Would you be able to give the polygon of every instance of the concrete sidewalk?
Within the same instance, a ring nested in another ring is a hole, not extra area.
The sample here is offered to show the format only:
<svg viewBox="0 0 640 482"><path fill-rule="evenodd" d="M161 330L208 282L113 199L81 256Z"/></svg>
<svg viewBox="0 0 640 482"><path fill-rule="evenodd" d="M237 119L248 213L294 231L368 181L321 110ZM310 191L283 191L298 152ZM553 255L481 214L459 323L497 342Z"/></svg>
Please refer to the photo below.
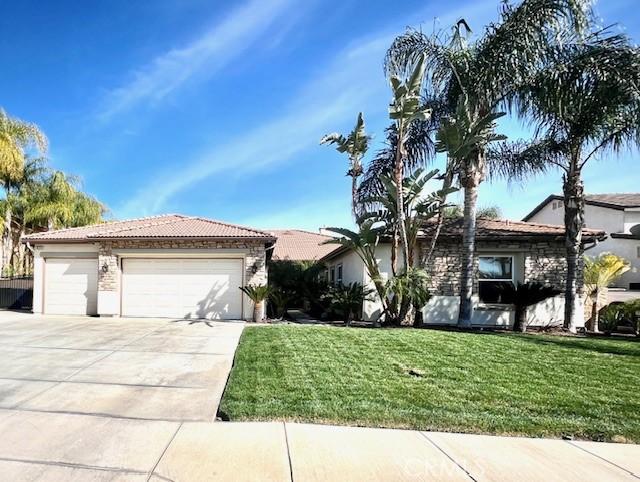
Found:
<svg viewBox="0 0 640 482"><path fill-rule="evenodd" d="M640 446L615 444L397 430L284 423L171 422L117 419L90 415L48 414L6 410L0 413L0 472L3 480L142 481L204 481L208 480L261 481L358 481L489 480L554 481L578 480L585 481L638 480L640 476Z"/></svg>

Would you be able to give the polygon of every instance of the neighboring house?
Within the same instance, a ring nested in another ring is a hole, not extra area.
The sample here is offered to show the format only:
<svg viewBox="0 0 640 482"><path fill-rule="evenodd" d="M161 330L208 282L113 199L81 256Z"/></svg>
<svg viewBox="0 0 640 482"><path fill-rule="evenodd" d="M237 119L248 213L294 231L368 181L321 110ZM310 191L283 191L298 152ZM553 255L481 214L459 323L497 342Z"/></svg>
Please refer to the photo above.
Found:
<svg viewBox="0 0 640 482"><path fill-rule="evenodd" d="M288 229L286 230L269 230L277 238L277 242L273 248L272 261L317 261L338 248L336 244L322 244L332 238L332 236L296 229Z"/></svg>
<svg viewBox="0 0 640 482"><path fill-rule="evenodd" d="M640 290L640 193L628 193L624 194L598 194L586 195L585 214L585 227L604 230L608 234L608 238L588 251L590 255L596 255L603 252L611 252L626 259L631 264L631 269L615 282L614 286L623 288ZM556 224L564 224L564 208L563 197L559 195L550 195L522 220L526 221Z"/></svg>
<svg viewBox="0 0 640 482"><path fill-rule="evenodd" d="M474 291L474 313L471 324L478 326L511 326L514 320L514 307L502 299L502 287L520 282L535 281L562 289L566 281L566 267L563 226L502 220L479 219L477 225L476 248L477 260ZM438 325L455 324L458 316L462 247L462 220L452 220L444 224L431 262L425 268L430 276L430 289L432 297L422 311L424 323ZM321 259L335 275L335 282L349 283L358 282L373 287L362 260L352 251L342 247ZM540 303L528 310L527 321L530 326L560 324L564 317L564 301L562 295ZM386 280L391 272L390 243L384 242L377 247L381 274ZM366 301L363 306L363 319L373 320L379 316L381 308L379 301ZM588 244L605 238L605 232L585 229L583 233L583 241ZM419 238L419 249L423 252L427 249L430 238L430 229L426 229Z"/></svg>
<svg viewBox="0 0 640 482"><path fill-rule="evenodd" d="M267 281L266 262L276 236L263 231L202 218L177 215L164 215L32 234L21 238L34 251L34 285L33 308L34 313L115 316L225 319L249 319L252 314L252 302L238 288L247 284L263 284Z"/></svg>

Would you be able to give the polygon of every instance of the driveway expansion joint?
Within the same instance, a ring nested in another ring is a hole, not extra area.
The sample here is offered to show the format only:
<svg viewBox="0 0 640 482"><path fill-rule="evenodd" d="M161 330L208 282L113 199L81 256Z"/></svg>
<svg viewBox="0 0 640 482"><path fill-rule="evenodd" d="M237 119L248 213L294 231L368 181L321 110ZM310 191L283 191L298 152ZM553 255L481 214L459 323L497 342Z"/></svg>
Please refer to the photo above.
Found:
<svg viewBox="0 0 640 482"><path fill-rule="evenodd" d="M581 450L601 460L610 464L619 469L624 471L636 479L640 479L640 475L636 474L633 472L611 461L606 458L592 452L586 448L576 444L569 440L564 441L572 446Z"/></svg>
<svg viewBox="0 0 640 482"><path fill-rule="evenodd" d="M429 442L444 455L450 460L466 474L469 478L475 482L478 482L476 478L464 467L459 463L450 455L429 437L424 431L418 432Z"/></svg>

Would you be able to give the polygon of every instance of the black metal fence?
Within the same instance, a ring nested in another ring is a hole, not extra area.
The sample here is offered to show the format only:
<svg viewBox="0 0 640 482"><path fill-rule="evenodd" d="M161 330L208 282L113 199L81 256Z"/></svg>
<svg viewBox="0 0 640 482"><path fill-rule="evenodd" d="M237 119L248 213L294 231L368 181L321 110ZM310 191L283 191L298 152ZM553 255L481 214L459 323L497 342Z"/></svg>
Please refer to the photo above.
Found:
<svg viewBox="0 0 640 482"><path fill-rule="evenodd" d="M0 278L0 308L21 309L31 309L33 304L33 277L12 277L10 278Z"/></svg>

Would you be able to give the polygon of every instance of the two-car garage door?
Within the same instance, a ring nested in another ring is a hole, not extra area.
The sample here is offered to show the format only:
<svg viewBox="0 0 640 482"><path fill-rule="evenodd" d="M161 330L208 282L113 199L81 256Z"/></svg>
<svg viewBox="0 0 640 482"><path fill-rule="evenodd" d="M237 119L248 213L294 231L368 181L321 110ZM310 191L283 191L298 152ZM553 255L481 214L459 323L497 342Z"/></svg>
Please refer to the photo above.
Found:
<svg viewBox="0 0 640 482"><path fill-rule="evenodd" d="M242 284L242 259L180 259L124 258L122 266L122 316L139 317L164 317L220 319L240 319L242 315L242 293L239 288Z"/></svg>
<svg viewBox="0 0 640 482"><path fill-rule="evenodd" d="M121 296L121 316L139 317L203 318L210 319L240 319L242 315L242 294L239 287L243 285L243 259L189 258L180 259L146 258L123 258L122 263ZM48 258L45 262L44 312L48 314L76 314L81 315L97 313L98 259L62 258Z"/></svg>

